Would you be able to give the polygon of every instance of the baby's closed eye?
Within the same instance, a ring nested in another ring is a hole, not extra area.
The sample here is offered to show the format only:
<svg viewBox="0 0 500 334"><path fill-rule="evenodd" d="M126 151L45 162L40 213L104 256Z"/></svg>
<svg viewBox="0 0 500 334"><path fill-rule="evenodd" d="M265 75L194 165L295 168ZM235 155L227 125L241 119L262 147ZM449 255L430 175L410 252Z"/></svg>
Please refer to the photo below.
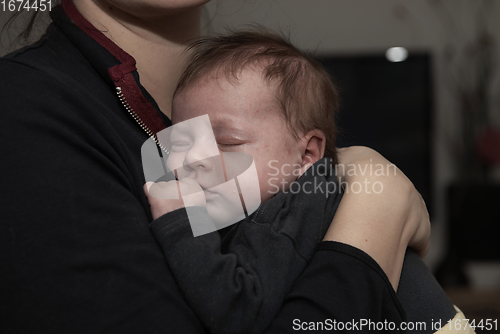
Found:
<svg viewBox="0 0 500 334"><path fill-rule="evenodd" d="M240 138L233 136L219 136L215 139L220 149L227 149L236 148L247 143L247 141L241 138Z"/></svg>
<svg viewBox="0 0 500 334"><path fill-rule="evenodd" d="M191 147L191 142L190 142L186 140L176 140L172 142L171 143L171 149L174 151L182 151L186 150Z"/></svg>

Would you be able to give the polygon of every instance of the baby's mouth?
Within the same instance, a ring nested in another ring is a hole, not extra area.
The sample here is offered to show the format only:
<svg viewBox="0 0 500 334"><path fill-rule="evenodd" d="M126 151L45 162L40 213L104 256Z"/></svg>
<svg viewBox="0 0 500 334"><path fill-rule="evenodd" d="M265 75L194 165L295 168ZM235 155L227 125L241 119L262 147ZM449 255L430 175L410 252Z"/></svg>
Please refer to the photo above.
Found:
<svg viewBox="0 0 500 334"><path fill-rule="evenodd" d="M205 195L206 200L208 201L215 198L217 195L218 197L218 193L215 192L210 190L211 189L207 189L203 187L202 188Z"/></svg>

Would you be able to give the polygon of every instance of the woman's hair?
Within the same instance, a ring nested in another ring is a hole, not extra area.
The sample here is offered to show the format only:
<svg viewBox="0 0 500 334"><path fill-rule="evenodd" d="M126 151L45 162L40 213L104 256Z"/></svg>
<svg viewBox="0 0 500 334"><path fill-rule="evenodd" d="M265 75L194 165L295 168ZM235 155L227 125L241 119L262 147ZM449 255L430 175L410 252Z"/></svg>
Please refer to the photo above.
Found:
<svg viewBox="0 0 500 334"><path fill-rule="evenodd" d="M320 63L292 45L288 39L277 33L261 27L257 27L250 30L241 31L220 36L203 38L191 45L188 49L190 53L187 61L186 69L181 77L175 94L198 83L203 78L215 73L216 77L222 76L229 81L237 81L242 70L248 66L252 66L262 70L263 79L277 86L277 97L285 120L296 137L316 129L321 130L326 135L326 144L325 155L333 159L333 163L337 163L336 143L337 127L335 121L339 106L339 99L337 90L329 74Z"/></svg>
<svg viewBox="0 0 500 334"><path fill-rule="evenodd" d="M39 8L40 0L24 0L29 3L30 7L29 11L24 8L24 6L18 7L19 3L16 1L16 11L13 11L9 18L5 22L1 28L0 33L0 41L4 41L3 36L13 30L16 32L12 37L9 33L9 43L0 43L5 47L11 47L16 44L20 44L33 42L33 38L38 38L41 34L39 30L45 30L43 29L39 29L38 25L43 25L45 29L48 18L48 11L42 12L38 10L34 10L33 8ZM52 0L52 8L61 2L61 0ZM37 36L35 36L34 31L38 32Z"/></svg>

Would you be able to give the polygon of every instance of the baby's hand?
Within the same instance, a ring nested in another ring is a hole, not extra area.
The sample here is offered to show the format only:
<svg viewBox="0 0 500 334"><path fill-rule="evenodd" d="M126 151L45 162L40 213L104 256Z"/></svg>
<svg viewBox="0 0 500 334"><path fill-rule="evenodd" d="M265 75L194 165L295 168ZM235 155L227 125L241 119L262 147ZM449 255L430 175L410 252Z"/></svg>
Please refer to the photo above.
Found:
<svg viewBox="0 0 500 334"><path fill-rule="evenodd" d="M165 214L184 207L195 206L206 206L206 201L205 196L201 187L195 180L189 178L185 178L180 181L156 182L147 182L144 186L144 190L150 206L153 219L156 219Z"/></svg>

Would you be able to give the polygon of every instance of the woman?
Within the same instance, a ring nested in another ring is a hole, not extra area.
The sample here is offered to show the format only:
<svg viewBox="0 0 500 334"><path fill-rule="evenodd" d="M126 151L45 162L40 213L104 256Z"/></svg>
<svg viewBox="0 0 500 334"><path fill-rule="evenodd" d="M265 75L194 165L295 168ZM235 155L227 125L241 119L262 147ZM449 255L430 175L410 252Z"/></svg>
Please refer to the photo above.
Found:
<svg viewBox="0 0 500 334"><path fill-rule="evenodd" d="M53 8L51 15L54 22L39 42L1 60L2 141L4 188L7 195L1 210L7 214L0 226L0 266L5 269L1 279L2 309L8 319L6 327L9 332L96 332L107 331L123 333L166 332L204 333L203 328L186 304L148 227L151 216L142 188L144 181L140 159L141 146L149 137L169 125L171 99L182 68L184 43L199 35L201 5L207 0L65 0L62 7ZM420 196L401 172L395 177L374 177L373 181L385 182L383 196L349 193L345 195L322 245L292 291L270 331L291 331L296 321L324 321L329 318L346 321L363 319L403 321L405 316L387 277L397 286L406 247L409 243L425 253L428 245L428 217ZM386 161L369 149L353 148L342 152L341 162L359 164ZM452 318L454 311L444 298L445 312L432 318ZM356 182L356 176L348 176L348 182Z"/></svg>

